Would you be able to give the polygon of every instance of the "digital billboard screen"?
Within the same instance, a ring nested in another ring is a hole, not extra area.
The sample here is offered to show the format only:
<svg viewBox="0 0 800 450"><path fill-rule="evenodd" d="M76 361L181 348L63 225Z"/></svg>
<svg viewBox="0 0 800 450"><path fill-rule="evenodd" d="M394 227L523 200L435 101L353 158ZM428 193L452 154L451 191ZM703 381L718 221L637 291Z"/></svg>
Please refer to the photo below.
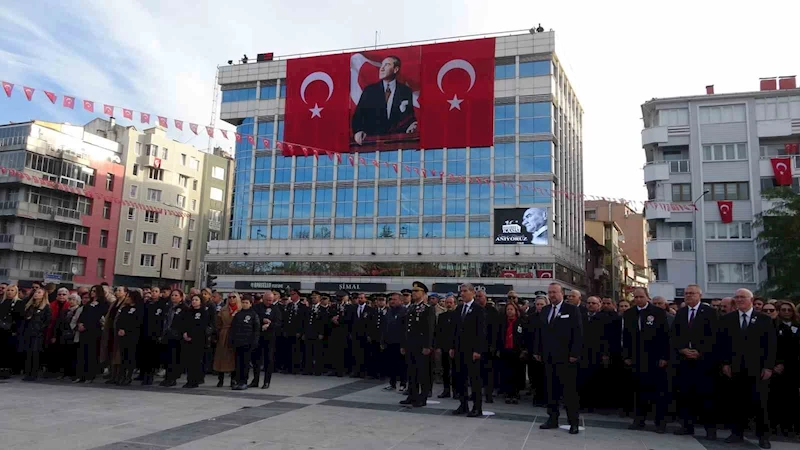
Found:
<svg viewBox="0 0 800 450"><path fill-rule="evenodd" d="M531 207L529 208L496 208L494 211L494 244L511 244L548 245L548 208L544 207Z"/></svg>

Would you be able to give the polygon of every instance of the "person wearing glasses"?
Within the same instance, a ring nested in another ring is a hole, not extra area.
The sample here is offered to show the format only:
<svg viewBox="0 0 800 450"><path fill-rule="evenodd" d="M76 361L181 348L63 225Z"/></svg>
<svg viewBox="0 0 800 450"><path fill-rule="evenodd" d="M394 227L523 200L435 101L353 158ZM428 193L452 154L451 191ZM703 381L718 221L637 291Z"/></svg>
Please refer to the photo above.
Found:
<svg viewBox="0 0 800 450"><path fill-rule="evenodd" d="M225 374L230 374L230 386L235 388L236 382L236 376L234 373L236 357L231 341L229 337L234 316L239 312L241 305L240 296L236 293L229 293L227 303L216 316L216 322L217 342L214 356L213 369L218 375L218 380L217 387L223 387Z"/></svg>
<svg viewBox="0 0 800 450"><path fill-rule="evenodd" d="M761 310L771 316L769 309L776 308L777 343L776 362L770 387L769 412L774 432L780 432L785 435L791 435L799 431L796 409L800 397L797 386L798 369L800 365L800 326L793 304L789 301L778 301L773 304L768 303Z"/></svg>

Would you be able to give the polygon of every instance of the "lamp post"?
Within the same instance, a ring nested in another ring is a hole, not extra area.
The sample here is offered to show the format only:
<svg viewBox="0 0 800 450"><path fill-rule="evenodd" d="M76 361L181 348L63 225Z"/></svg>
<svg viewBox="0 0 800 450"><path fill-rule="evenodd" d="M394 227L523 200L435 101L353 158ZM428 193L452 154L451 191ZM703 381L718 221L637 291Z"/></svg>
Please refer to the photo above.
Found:
<svg viewBox="0 0 800 450"><path fill-rule="evenodd" d="M159 277L159 282L162 286L163 284L163 262L164 256L170 254L166 252L163 253L161 253L160 258Z"/></svg>
<svg viewBox="0 0 800 450"><path fill-rule="evenodd" d="M695 283L699 284L699 273L698 248L698 244L697 215L698 208L697 207L697 202L710 192L710 190L705 190L699 197L692 202L694 206L693 217L693 229L694 241L695 263ZM707 290L705 284L703 287L703 291Z"/></svg>

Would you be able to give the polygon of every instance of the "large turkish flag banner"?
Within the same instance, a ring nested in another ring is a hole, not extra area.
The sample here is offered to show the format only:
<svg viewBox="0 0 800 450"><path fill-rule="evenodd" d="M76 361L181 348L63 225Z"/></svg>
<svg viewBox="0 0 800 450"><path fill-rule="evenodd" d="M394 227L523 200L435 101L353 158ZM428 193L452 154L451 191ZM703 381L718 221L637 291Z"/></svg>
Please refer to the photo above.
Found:
<svg viewBox="0 0 800 450"><path fill-rule="evenodd" d="M495 38L461 41L422 46L422 85L420 98L421 108L421 117L419 122L421 147L426 149L446 147L489 146L493 145L493 131L495 52Z"/></svg>
<svg viewBox="0 0 800 450"><path fill-rule="evenodd" d="M776 185L781 186L791 186L793 181L792 179L791 158L772 158L771 163L773 168L774 176L776 180Z"/></svg>
<svg viewBox="0 0 800 450"><path fill-rule="evenodd" d="M302 146L314 147L325 150L344 152L348 151L349 145L349 86L350 88L349 53L287 60L287 88L286 99L284 141L292 145L283 145L283 155L302 154Z"/></svg>

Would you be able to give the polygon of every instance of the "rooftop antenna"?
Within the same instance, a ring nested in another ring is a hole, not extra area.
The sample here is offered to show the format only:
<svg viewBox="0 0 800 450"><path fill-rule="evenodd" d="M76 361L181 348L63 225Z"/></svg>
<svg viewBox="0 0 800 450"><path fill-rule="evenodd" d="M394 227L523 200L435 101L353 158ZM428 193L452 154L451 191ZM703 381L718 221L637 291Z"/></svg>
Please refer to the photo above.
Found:
<svg viewBox="0 0 800 450"><path fill-rule="evenodd" d="M380 32L377 29L375 32L375 47L376 49L378 45Z"/></svg>

